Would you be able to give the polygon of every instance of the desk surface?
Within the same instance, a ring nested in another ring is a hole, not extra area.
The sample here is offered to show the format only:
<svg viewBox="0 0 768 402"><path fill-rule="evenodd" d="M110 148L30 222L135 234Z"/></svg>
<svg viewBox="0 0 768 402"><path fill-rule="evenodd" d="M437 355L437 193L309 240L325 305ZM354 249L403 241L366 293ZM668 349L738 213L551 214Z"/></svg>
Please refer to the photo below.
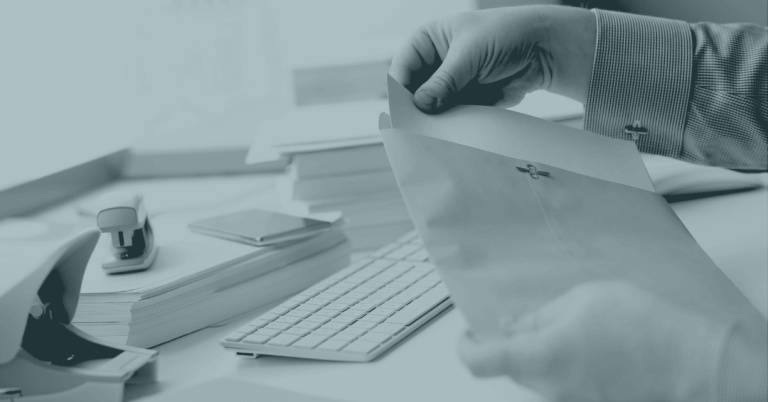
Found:
<svg viewBox="0 0 768 402"><path fill-rule="evenodd" d="M371 363L339 363L271 357L261 357L255 360L242 360L223 350L217 343L218 339L268 308L264 307L221 326L203 329L160 346L160 368L159 383L139 386L129 385L126 390L126 400L132 401L167 390L176 389L219 377L234 377L266 385L347 401L470 400L501 401L539 401L538 396L506 379L474 379L461 364L456 352L456 343L465 328L464 320L455 308L447 310L382 357ZM711 258L760 310L763 315L768 315L768 201L768 188L760 190L676 203L673 208ZM180 210L201 209L207 213L248 206L273 207L277 204L272 189L272 176L236 176L188 179L131 181L115 184L122 188L143 189L151 212L173 213ZM45 212L40 216L48 219L72 221L79 219L74 207L88 204L96 195L90 194L79 199Z"/></svg>

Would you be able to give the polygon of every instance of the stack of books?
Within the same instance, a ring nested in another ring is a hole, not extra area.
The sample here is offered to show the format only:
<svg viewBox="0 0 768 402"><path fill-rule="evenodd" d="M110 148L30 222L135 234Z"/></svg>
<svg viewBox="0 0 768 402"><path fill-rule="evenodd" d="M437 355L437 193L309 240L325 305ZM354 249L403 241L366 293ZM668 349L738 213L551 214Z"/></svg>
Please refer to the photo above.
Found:
<svg viewBox="0 0 768 402"><path fill-rule="evenodd" d="M158 238L158 256L152 267L146 271L108 276L101 267L101 261L109 242L109 236L103 235L87 267L73 324L85 332L108 341L140 347L152 347L189 333L218 323L297 293L348 265L350 252L349 243L339 227L303 241L268 247L256 247L191 232L186 226L189 222L200 217L170 216L152 220L156 233L163 233Z"/></svg>

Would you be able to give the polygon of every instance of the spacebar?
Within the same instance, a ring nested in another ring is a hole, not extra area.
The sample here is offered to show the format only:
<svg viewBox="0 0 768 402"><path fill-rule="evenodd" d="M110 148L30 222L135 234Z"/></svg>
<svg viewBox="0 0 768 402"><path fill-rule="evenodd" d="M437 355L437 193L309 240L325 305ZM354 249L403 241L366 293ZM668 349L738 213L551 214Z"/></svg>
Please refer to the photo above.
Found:
<svg viewBox="0 0 768 402"><path fill-rule="evenodd" d="M447 288L441 284L430 290L412 302L384 322L388 323L404 325L409 325L450 296L449 295Z"/></svg>

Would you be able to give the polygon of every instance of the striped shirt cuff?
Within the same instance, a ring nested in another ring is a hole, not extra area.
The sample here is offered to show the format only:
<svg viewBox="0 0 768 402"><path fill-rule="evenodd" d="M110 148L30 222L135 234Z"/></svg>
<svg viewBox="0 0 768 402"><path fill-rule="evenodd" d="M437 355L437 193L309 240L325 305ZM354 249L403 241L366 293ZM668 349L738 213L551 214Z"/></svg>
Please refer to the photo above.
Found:
<svg viewBox="0 0 768 402"><path fill-rule="evenodd" d="M759 323L752 323L748 324L739 322L732 326L722 345L716 368L715 377L712 383L713 388L711 393L713 402L735 402L764 401L768 400L768 324L764 321Z"/></svg>
<svg viewBox="0 0 768 402"><path fill-rule="evenodd" d="M630 140L635 140L640 151L679 158L681 150L690 90L693 46L691 29L686 22L600 10L596 9L597 27L597 42L594 63L585 108L585 130L611 137ZM647 133L632 134L631 129L635 122L639 122L638 128L647 129ZM626 126L630 126L630 133L625 130Z"/></svg>

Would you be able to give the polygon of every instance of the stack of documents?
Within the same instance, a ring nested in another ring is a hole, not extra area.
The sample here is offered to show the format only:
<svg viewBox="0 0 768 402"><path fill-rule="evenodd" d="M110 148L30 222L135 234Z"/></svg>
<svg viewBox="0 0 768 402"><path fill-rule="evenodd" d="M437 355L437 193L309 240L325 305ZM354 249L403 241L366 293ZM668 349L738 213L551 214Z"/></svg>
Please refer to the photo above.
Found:
<svg viewBox="0 0 768 402"><path fill-rule="evenodd" d="M151 347L228 319L269 303L288 297L349 264L349 243L338 228L306 240L281 246L255 247L194 233L187 229L187 224L198 217L161 217L152 221L158 236L158 256L152 267L146 271L108 276L101 267L101 261L109 242L109 236L103 235L88 265L84 279L78 306L73 323L82 330L105 340L134 346Z"/></svg>
<svg viewBox="0 0 768 402"><path fill-rule="evenodd" d="M342 212L345 222L344 228L355 250L375 248L394 239L413 228L377 129L378 114L387 107L385 100L298 107L259 125L260 143L252 148L247 162L256 163L273 156L290 158L291 162L285 175L277 180L281 205L286 212L300 214L313 214L334 211Z"/></svg>

